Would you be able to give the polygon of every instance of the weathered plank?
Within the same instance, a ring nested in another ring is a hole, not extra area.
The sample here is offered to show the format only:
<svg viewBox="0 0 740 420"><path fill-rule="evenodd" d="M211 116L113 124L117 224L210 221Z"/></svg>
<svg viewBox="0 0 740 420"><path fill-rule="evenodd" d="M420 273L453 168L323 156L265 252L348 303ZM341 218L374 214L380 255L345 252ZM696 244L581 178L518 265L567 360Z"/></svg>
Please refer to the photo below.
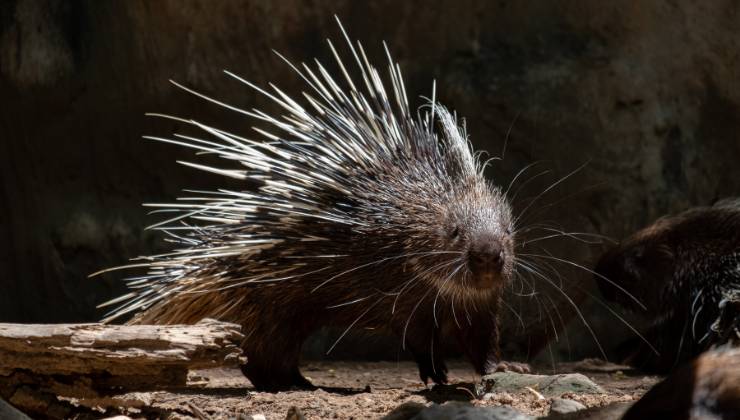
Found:
<svg viewBox="0 0 740 420"><path fill-rule="evenodd" d="M40 325L18 324L0 324L0 383L6 391L8 386L39 383L61 395L84 397L105 389L132 390L185 386L188 370L224 366L234 366L245 362L238 344L243 338L238 325L207 319L195 325L155 325L49 324ZM75 379L68 382L64 378Z"/></svg>

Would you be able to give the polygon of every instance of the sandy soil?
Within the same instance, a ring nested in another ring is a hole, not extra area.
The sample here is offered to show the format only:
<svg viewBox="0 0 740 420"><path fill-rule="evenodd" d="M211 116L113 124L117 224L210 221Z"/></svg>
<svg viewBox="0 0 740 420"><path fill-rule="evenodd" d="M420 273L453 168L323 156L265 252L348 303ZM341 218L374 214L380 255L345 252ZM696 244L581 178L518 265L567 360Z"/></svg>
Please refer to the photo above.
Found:
<svg viewBox="0 0 740 420"><path fill-rule="evenodd" d="M477 405L509 405L526 413L539 416L547 414L551 400L543 399L534 392L492 394L483 400L474 398L474 385L480 380L464 362L450 362L450 385L442 387L425 387L417 377L416 366L410 362L315 362L303 366L303 372L314 384L324 388L316 391L296 391L276 393L256 392L238 370L210 370L191 372L190 387L177 392L161 392L128 394L123 397L147 406L142 411L134 410L127 414L132 417L143 416L161 416L167 418L210 418L215 419L262 414L268 419L284 419L291 407L296 407L309 419L349 419L380 418L401 404L410 401L427 404L456 400L468 401ZM536 373L545 374L572 372L584 373L607 391L601 395L564 395L589 407L604 406L613 402L629 402L637 399L660 378L645 376L618 366L584 361L560 365L554 370L550 368L534 369Z"/></svg>

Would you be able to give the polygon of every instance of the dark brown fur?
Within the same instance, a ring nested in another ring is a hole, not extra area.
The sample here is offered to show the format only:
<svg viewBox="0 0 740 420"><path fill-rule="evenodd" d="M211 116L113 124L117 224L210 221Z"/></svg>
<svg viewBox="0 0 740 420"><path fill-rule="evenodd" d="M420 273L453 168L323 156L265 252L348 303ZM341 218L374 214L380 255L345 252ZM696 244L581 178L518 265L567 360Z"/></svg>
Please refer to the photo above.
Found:
<svg viewBox="0 0 740 420"><path fill-rule="evenodd" d="M330 236L331 240L322 242L319 247L311 242L286 244L291 253L285 257L286 248L276 247L262 251L257 262L254 255L208 259L178 282L186 286L186 292L172 294L134 318L135 323L195 323L206 316L242 324L245 337L242 346L249 360L243 371L256 387L267 390L312 386L299 372L298 365L302 342L314 331L325 326L396 334L416 359L422 380L445 383L447 370L442 350L450 339L456 342L470 360L476 372L484 374L495 370L500 364L498 317L501 295L513 269L514 234L509 231L512 222L508 205L500 194L474 179L469 184L451 185L447 191L425 191L429 184L420 178L417 184L407 175L384 182L385 193L409 197L415 196L437 201L415 208L402 201L394 203L402 220L388 219L388 223L406 223L399 232L372 227L367 232L338 227L334 224L315 222L302 225L303 235ZM243 277L253 278L262 271L279 278L281 269L306 274L294 280L247 284L219 290ZM311 256L316 253L347 255L320 262ZM244 233L264 228L257 225L239 227ZM424 255L424 252L454 252L459 254Z"/></svg>
<svg viewBox="0 0 740 420"><path fill-rule="evenodd" d="M740 420L740 349L720 348L705 353L691 362L679 368L669 377L655 386L630 408L623 418L625 420L652 419L699 420Z"/></svg>
<svg viewBox="0 0 740 420"><path fill-rule="evenodd" d="M624 354L628 362L644 369L665 372L690 359L714 345L738 341L740 322L740 206L737 201L727 200L710 207L694 208L678 215L662 218L624 240L619 246L603 255L596 267L597 280L605 297L650 319L651 325L643 334L661 355L656 355L645 343L636 339L625 344ZM646 309L640 308L634 298L640 301ZM606 279L616 283L617 287Z"/></svg>

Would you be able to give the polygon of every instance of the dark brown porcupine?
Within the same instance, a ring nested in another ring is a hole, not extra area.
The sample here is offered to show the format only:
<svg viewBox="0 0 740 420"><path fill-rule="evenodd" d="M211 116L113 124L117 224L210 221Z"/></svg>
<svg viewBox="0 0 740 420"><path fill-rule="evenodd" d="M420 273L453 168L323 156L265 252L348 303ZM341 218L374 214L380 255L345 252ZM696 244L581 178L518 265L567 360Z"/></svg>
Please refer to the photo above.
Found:
<svg viewBox="0 0 740 420"><path fill-rule="evenodd" d="M664 217L622 241L619 245L602 256L595 269L600 288L606 298L650 318L651 324L645 334L646 342L631 341L624 344L622 354L628 362L643 369L664 372L714 346L726 343L740 344L740 200L723 200L710 207L695 208L673 216ZM645 346L651 342L659 354ZM637 305L636 299L643 304L643 309Z"/></svg>
<svg viewBox="0 0 740 420"><path fill-rule="evenodd" d="M191 93L272 126L272 131L256 128L262 139L254 140L191 120L180 120L203 130L203 138L175 134L173 138L152 138L218 156L232 167L220 168L184 162L188 166L259 185L255 191L201 191L174 204L151 205L176 215L154 226L182 246L171 253L142 258L139 265L149 269L145 275L127 279L131 292L107 304L124 303L109 315L109 320L134 311L133 323L194 323L208 316L241 324L245 335L242 347L249 360L242 370L258 389L269 390L312 386L298 371L301 343L320 326L388 331L398 334L417 361L422 381L446 382L446 369L441 352L441 341L454 336L480 375L506 365L500 361L497 318L502 290L514 273L515 222L504 194L482 176L485 166L471 150L463 129L452 114L432 100L423 113L411 114L399 66L388 57L389 92L376 68L369 63L361 45L346 38L360 78L353 79L333 46L329 43L344 78L336 82L318 61L315 67L290 65L309 87L300 103L273 86L269 93L230 73L226 73L274 100L286 113L277 118L257 110L245 111L217 101L183 87Z"/></svg>
<svg viewBox="0 0 740 420"><path fill-rule="evenodd" d="M624 416L622 420L661 419L714 420L740 420L740 348L722 346L705 353L679 368L667 378L656 385L631 407Z"/></svg>

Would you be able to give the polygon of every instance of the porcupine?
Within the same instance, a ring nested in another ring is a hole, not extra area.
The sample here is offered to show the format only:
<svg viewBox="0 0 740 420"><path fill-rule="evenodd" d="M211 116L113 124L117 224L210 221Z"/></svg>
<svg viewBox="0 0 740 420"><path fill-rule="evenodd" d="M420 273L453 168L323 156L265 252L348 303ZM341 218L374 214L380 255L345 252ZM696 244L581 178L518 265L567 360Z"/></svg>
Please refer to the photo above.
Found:
<svg viewBox="0 0 740 420"><path fill-rule="evenodd" d="M184 90L270 125L273 131L255 128L264 138L260 142L191 120L182 120L202 130L208 139L175 134L173 138L148 137L217 155L237 168L220 168L184 162L188 166L260 185L253 191L217 190L182 199L180 203L152 205L178 215L155 225L183 246L169 254L146 257L141 265L149 269L147 274L127 280L131 292L107 304L123 303L107 319L134 312L133 323L195 323L206 316L242 324L245 336L242 346L248 360L242 370L257 389L270 390L312 386L300 373L298 365L302 342L320 326L388 330L398 335L417 363L423 382L445 383L447 373L440 344L453 336L480 375L501 368L526 369L524 365L502 362L499 349L498 316L502 289L510 280L514 266L515 228L511 208L502 191L483 176L484 164L472 150L457 117L435 102L435 88L428 106L411 115L400 68L384 47L388 60L390 92L377 69L370 64L360 43L354 45L339 24L359 73L353 78L331 42L327 41L344 79L337 82L317 59L315 68L294 65L278 54L308 86L302 105L273 85L269 92L227 71L228 75L266 95L287 113L277 118L263 112L238 109L179 85Z"/></svg>
<svg viewBox="0 0 740 420"><path fill-rule="evenodd" d="M655 418L702 420L711 419L736 420L740 419L740 349L727 345L723 345L705 352L679 368L664 380L653 387L625 413L623 420Z"/></svg>
<svg viewBox="0 0 740 420"><path fill-rule="evenodd" d="M652 343L660 355L645 347L644 343L627 342L624 346L624 356L630 363L647 370L664 372L714 346L725 344L740 344L740 199L725 199L709 207L693 208L677 215L663 217L624 240L615 248L604 254L596 266L597 280L604 296L628 309L641 313L650 319L651 324L645 334L648 342ZM634 298L642 302L646 308L638 308Z"/></svg>

